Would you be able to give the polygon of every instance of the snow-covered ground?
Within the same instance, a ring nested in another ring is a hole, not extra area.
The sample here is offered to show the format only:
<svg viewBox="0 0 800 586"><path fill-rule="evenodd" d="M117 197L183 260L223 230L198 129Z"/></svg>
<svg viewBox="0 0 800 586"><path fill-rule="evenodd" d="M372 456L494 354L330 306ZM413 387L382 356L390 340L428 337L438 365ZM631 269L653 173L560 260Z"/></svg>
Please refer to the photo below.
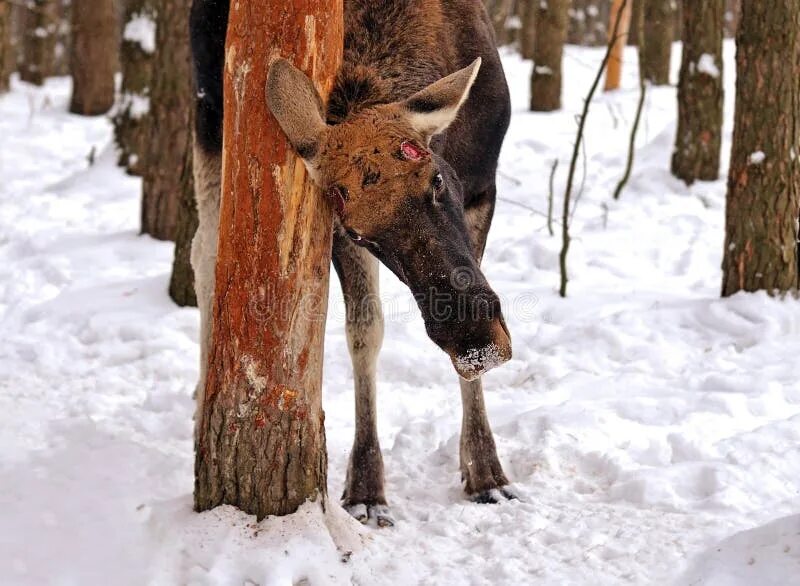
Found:
<svg viewBox="0 0 800 586"><path fill-rule="evenodd" d="M256 522L228 507L200 515L191 512L193 386L197 373L197 311L173 307L166 294L173 247L139 236L139 182L114 168L109 121L67 115L69 80L53 79L41 90L17 82L0 107L0 584L132 584L588 584L773 585L793 583L800 574L800 313L797 302L755 294L719 300L725 180L686 187L668 173L676 116L675 88L656 88L648 96L632 182L618 203L609 199L622 172L637 94L635 54L628 52L623 90L598 97L590 115L584 161L578 167L583 192L574 220L569 299L557 297L559 238L548 236L545 219L550 165L558 158L556 210L560 205L578 112L602 52L569 47L565 59L565 110L548 115L526 113L529 63L507 54L505 61L514 99L514 117L501 162L500 201L485 263L488 278L503 299L516 357L485 378L486 397L500 456L522 499L494 506L469 503L460 492L458 464L460 397L450 362L427 338L411 297L388 271L382 275L388 329L379 365L379 422L390 502L398 523L393 529L361 528L334 505L323 518L312 505L287 518ZM340 495L353 431L353 386L342 326L343 307L334 277L326 345L324 399L330 464L329 495ZM733 45L726 46L726 166L733 108Z"/></svg>

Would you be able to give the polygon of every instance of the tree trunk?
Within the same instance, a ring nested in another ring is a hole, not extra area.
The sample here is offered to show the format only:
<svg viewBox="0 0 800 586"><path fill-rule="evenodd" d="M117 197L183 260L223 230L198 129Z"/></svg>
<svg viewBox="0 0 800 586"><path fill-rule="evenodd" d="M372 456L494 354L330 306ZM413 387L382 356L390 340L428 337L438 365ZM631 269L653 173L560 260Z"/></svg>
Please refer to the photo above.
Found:
<svg viewBox="0 0 800 586"><path fill-rule="evenodd" d="M342 0L293 0L285 9L275 11L273 3L232 3L226 48L223 182L212 341L205 388L198 418L195 495L195 509L202 511L221 504L231 504L257 517L294 512L306 499L325 499L327 462L321 394L322 355L331 247L331 209L307 176L304 164L290 149L275 119L266 110L265 85L270 55L286 56L313 78L324 97L328 94L340 62L343 39Z"/></svg>
<svg viewBox="0 0 800 586"><path fill-rule="evenodd" d="M741 12L741 0L726 0L725 27L725 38L735 38L737 33Z"/></svg>
<svg viewBox="0 0 800 586"><path fill-rule="evenodd" d="M521 2L520 17L519 45L521 54L524 59L533 59L535 54L535 48L536 16L539 0L518 0Z"/></svg>
<svg viewBox="0 0 800 586"><path fill-rule="evenodd" d="M8 0L0 0L0 93L8 92L10 86L9 84L11 71L12 61L11 28L11 6Z"/></svg>
<svg viewBox="0 0 800 586"><path fill-rule="evenodd" d="M157 14L156 37L150 105L150 116L147 122L147 154L143 177L142 232L161 240L175 240L182 187L182 179L187 150L191 149L191 128L190 123L193 98L190 64L190 49L187 31L191 0L158 0L156 7Z"/></svg>
<svg viewBox="0 0 800 586"><path fill-rule="evenodd" d="M115 92L114 77L117 61L118 41L116 8L113 0L73 0L71 5L72 23L72 36L71 73L73 81L73 88L70 109L70 113L92 116L106 114L114 104Z"/></svg>
<svg viewBox="0 0 800 586"><path fill-rule="evenodd" d="M640 40L642 37L642 33L644 22L644 15L643 4L648 0L629 0L631 3L631 24L627 42L629 46L640 46Z"/></svg>
<svg viewBox="0 0 800 586"><path fill-rule="evenodd" d="M147 141L150 100L150 85L152 77L152 65L155 48L156 24L152 0L129 0L125 6L123 36L121 43L121 59L122 81L120 101L113 119L115 138L119 153L119 165L125 167L130 175L143 176Z"/></svg>
<svg viewBox="0 0 800 586"><path fill-rule="evenodd" d="M169 288L169 296L180 306L197 306L197 300L194 283L194 272L190 262L192 242L198 226L198 214L194 190L192 148L187 148L184 157L184 162L181 180L181 188L176 235L176 243L171 278Z"/></svg>
<svg viewBox="0 0 800 586"><path fill-rule="evenodd" d="M531 87L530 110L545 112L561 109L562 78L562 63L564 46L567 34L569 0L548 0L548 2L538 2L536 6L536 14L535 19L536 25L534 55L534 63L531 81Z"/></svg>
<svg viewBox="0 0 800 586"><path fill-rule="evenodd" d="M607 42L607 26L611 4L611 0L572 0L572 8L569 12L568 39L569 44L589 46L605 46Z"/></svg>
<svg viewBox="0 0 800 586"><path fill-rule="evenodd" d="M606 70L605 91L620 89L625 47L630 27L632 10L631 5L631 0L613 0L609 18L608 33L608 43L613 43Z"/></svg>
<svg viewBox="0 0 800 586"><path fill-rule="evenodd" d="M39 86L43 85L45 78L50 75L53 67L54 51L54 42L56 26L56 5L54 0L28 0L24 26L23 59L20 69L20 76L22 80Z"/></svg>
<svg viewBox="0 0 800 586"><path fill-rule="evenodd" d="M53 64L51 74L54 76L65 76L71 74L72 40L72 20L71 7L75 0L55 0L56 6L56 24L53 41ZM112 0L116 3L117 0Z"/></svg>
<svg viewBox="0 0 800 586"><path fill-rule="evenodd" d="M678 92L678 125L675 148L672 159L672 174L689 184L697 180L716 180L719 175L724 96L722 47L724 12L724 0L705 0L701 2L686 2L683 8L683 53Z"/></svg>
<svg viewBox="0 0 800 586"><path fill-rule="evenodd" d="M674 34L674 7L673 0L639 0L643 5L643 35L644 39L641 63L643 68L642 74L645 80L650 82L654 85L668 85L670 81L671 53Z"/></svg>
<svg viewBox="0 0 800 586"><path fill-rule="evenodd" d="M499 47L510 43L512 39L512 32L507 28L509 17L512 16L514 8L514 0L485 0L485 4L491 20L495 33L496 42Z"/></svg>
<svg viewBox="0 0 800 586"><path fill-rule="evenodd" d="M741 290L748 291L765 290L771 293L798 289L798 218L800 214L800 162L797 155L800 142L800 92L797 85L800 78L800 4L795 0L743 0L737 42L737 72L735 121L726 210L726 238L724 250L722 296L729 296Z"/></svg>

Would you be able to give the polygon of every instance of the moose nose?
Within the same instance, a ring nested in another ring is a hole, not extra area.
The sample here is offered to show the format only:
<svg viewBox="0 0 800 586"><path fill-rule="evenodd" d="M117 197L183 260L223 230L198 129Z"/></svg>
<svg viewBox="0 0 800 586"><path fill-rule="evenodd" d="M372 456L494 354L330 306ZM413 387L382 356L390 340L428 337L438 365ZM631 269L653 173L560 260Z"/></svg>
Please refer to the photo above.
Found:
<svg viewBox="0 0 800 586"><path fill-rule="evenodd" d="M485 344L457 353L450 354L451 361L459 376L468 381L473 381L486 372L508 361L512 356L512 347L509 332L501 315L493 319L490 328L489 343Z"/></svg>

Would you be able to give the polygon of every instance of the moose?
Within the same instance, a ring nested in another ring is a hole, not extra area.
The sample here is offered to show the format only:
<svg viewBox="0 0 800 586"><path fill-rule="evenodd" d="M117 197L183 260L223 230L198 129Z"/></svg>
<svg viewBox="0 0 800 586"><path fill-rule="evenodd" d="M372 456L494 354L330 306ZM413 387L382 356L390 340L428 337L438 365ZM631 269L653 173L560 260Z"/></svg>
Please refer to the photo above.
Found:
<svg viewBox="0 0 800 586"><path fill-rule="evenodd" d="M481 0L344 0L345 33L343 62L326 105L307 76L280 57L271 63L265 94L268 106L317 185L332 202L335 213L332 257L346 303L346 332L354 373L356 404L356 430L341 504L359 521L393 525L384 490L384 474L376 421L376 362L383 338L383 318L378 296L379 261L413 292L430 339L448 354L459 377L463 408L460 460L464 492L477 503L494 503L515 497L499 461L484 404L481 374L511 359L511 341L498 298L479 269L495 207L497 162L510 117L510 98L490 21ZM197 97L194 146L195 180L199 225L192 249L204 352L208 352L220 199L223 105L223 67L229 0L194 0L191 15L191 45ZM201 381L208 356L201 356Z"/></svg>

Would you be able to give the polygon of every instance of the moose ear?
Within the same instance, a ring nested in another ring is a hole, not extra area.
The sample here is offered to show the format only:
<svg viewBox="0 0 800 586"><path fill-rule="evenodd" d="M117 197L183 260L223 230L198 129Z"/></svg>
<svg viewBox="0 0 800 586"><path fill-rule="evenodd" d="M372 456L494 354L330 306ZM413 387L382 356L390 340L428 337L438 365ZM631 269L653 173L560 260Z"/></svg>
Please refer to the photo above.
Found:
<svg viewBox="0 0 800 586"><path fill-rule="evenodd" d="M266 96L268 107L277 120L293 148L306 163L313 166L313 162L317 155L321 141L326 131L322 101L311 80L302 72L285 59L279 58L274 61L270 67L266 85Z"/></svg>
<svg viewBox="0 0 800 586"><path fill-rule="evenodd" d="M401 103L407 112L408 120L413 127L427 138L442 132L454 121L460 108L467 99L471 88L476 78L481 65L481 59L479 56L472 64L434 83L413 95Z"/></svg>

